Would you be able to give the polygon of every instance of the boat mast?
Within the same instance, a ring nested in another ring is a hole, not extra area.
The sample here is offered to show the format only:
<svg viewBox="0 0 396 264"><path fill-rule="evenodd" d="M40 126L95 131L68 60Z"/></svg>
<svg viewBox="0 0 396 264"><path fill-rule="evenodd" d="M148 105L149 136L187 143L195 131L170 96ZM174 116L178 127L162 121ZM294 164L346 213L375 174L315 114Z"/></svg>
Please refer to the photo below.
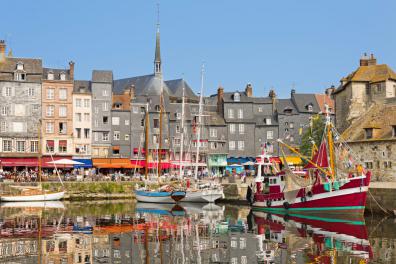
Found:
<svg viewBox="0 0 396 264"><path fill-rule="evenodd" d="M198 121L197 128L198 128L197 139L196 157L195 164L195 170L194 177L197 181L198 175L198 165L199 157L200 141L201 123L202 111L203 91L204 71L204 65L202 65L201 70L201 87L199 103Z"/></svg>
<svg viewBox="0 0 396 264"><path fill-rule="evenodd" d="M332 130L332 126L330 114L329 109L329 107L326 103L325 105L326 123L327 135L329 152L330 162L330 167L331 171L330 172L332 180L334 181L335 175L335 170L334 151L334 146Z"/></svg>
<svg viewBox="0 0 396 264"><path fill-rule="evenodd" d="M41 184L42 178L42 165L41 167L42 160L42 156L41 135L41 131L42 121L43 120L39 119L38 130L38 175L39 181Z"/></svg>
<svg viewBox="0 0 396 264"><path fill-rule="evenodd" d="M149 106L147 102L146 106L146 110L145 125L145 166L145 178L147 181L148 177L148 166L149 148Z"/></svg>
<svg viewBox="0 0 396 264"><path fill-rule="evenodd" d="M162 79L162 75L160 78L160 88L161 86L160 93L160 102L159 121L159 145L157 154L158 156L158 176L160 176L162 172L162 132L162 121L163 103L163 92Z"/></svg>
<svg viewBox="0 0 396 264"><path fill-rule="evenodd" d="M182 103L181 122L181 141L179 159L179 177L182 178L182 174L183 170L182 165L183 156L184 138L184 118L185 112L184 114L185 100L185 92L184 77L182 80L183 87L182 88Z"/></svg>

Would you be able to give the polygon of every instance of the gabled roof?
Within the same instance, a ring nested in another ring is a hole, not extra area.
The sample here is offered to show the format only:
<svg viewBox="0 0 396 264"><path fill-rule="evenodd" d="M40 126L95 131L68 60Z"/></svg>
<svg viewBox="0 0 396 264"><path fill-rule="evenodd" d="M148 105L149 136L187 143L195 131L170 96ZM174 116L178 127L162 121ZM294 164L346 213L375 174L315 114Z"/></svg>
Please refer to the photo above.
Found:
<svg viewBox="0 0 396 264"><path fill-rule="evenodd" d="M79 80L75 80L74 83L73 89L73 93L80 94L90 94L91 92L91 85L90 81Z"/></svg>
<svg viewBox="0 0 396 264"><path fill-rule="evenodd" d="M298 111L291 99L278 99L276 102L276 107L278 114L282 115L286 114L285 111L285 110L289 109L291 110L291 114L298 114Z"/></svg>
<svg viewBox="0 0 396 264"><path fill-rule="evenodd" d="M172 92L172 96L182 98L183 92L183 85L184 87L184 93L185 97L191 99L195 100L199 100L199 97L196 95L195 94L191 88L184 79L177 79L175 80L171 80L165 81L166 84L171 91Z"/></svg>
<svg viewBox="0 0 396 264"><path fill-rule="evenodd" d="M139 95L143 96L150 95L160 95L161 87L161 78L152 74L151 75L147 75L128 78L121 79L117 80L114 80L113 85L113 89L115 93L122 93L124 89L129 88L134 85L135 89L135 95ZM162 87L165 94L172 95L172 93L165 82L162 82Z"/></svg>
<svg viewBox="0 0 396 264"><path fill-rule="evenodd" d="M70 70L68 69L63 69L47 68L43 68L43 78L44 80L48 80L48 73L52 72L54 75L54 79L52 80L60 80L60 74L63 73L64 73L66 77L65 81L70 80Z"/></svg>
<svg viewBox="0 0 396 264"><path fill-rule="evenodd" d="M42 72L43 72L42 63L42 59L20 58L10 57L6 57L5 60L0 63L0 80L14 80L13 73L16 71L17 63L22 62L24 67L24 71L26 74L26 81L41 82Z"/></svg>
<svg viewBox="0 0 396 264"><path fill-rule="evenodd" d="M319 106L320 110L320 111L324 113L326 111L325 107L326 103L330 108L332 113L333 111L334 113L334 101L331 97L331 96L324 94L315 94L316 100Z"/></svg>
<svg viewBox="0 0 396 264"><path fill-rule="evenodd" d="M93 70L92 75L92 82L110 83L113 82L113 75L112 71L102 70Z"/></svg>
<svg viewBox="0 0 396 264"><path fill-rule="evenodd" d="M300 113L318 113L320 112L320 108L316 100L315 94L305 94L295 93L293 94L292 95L292 99L297 109ZM313 108L313 111L308 111L308 105L310 105L311 104Z"/></svg>

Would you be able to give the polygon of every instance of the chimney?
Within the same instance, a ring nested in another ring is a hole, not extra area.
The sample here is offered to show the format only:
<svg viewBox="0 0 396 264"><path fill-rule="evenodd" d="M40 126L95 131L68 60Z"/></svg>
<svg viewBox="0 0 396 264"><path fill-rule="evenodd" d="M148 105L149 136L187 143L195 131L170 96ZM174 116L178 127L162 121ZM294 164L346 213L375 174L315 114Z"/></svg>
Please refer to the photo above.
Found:
<svg viewBox="0 0 396 264"><path fill-rule="evenodd" d="M132 100L134 97L135 87L133 84L131 85L127 88L124 89L124 95L128 95Z"/></svg>
<svg viewBox="0 0 396 264"><path fill-rule="evenodd" d="M376 65L377 63L376 59L373 54L371 54L369 59L368 62L368 66Z"/></svg>
<svg viewBox="0 0 396 264"><path fill-rule="evenodd" d="M5 59L6 45L4 40L0 40L0 61L3 61Z"/></svg>
<svg viewBox="0 0 396 264"><path fill-rule="evenodd" d="M369 58L368 59L367 53L364 53L360 60L360 66L368 66L368 62Z"/></svg>
<svg viewBox="0 0 396 264"><path fill-rule="evenodd" d="M271 98L272 102L272 113L275 113L276 107L276 94L274 90L272 88L269 93L269 97Z"/></svg>
<svg viewBox="0 0 396 264"><path fill-rule="evenodd" d="M294 95L296 91L295 89L291 89L291 96L295 96Z"/></svg>
<svg viewBox="0 0 396 264"><path fill-rule="evenodd" d="M70 61L69 64L69 70L70 80L74 80L74 67L75 63L72 61Z"/></svg>
<svg viewBox="0 0 396 264"><path fill-rule="evenodd" d="M248 97L252 97L253 93L252 95L253 92L252 89L252 85L249 83L248 83L245 89L246 96Z"/></svg>
<svg viewBox="0 0 396 264"><path fill-rule="evenodd" d="M325 92L326 95L330 97L335 90L335 86L333 84L331 87L326 89Z"/></svg>
<svg viewBox="0 0 396 264"><path fill-rule="evenodd" d="M222 113L223 111L223 104L224 88L220 86L219 85L217 92L217 112L220 114L224 114Z"/></svg>

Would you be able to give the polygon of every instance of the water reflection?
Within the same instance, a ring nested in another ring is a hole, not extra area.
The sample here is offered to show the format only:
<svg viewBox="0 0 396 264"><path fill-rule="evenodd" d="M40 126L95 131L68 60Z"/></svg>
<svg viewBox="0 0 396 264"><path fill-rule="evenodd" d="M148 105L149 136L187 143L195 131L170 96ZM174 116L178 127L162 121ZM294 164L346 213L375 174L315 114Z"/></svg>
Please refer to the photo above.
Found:
<svg viewBox="0 0 396 264"><path fill-rule="evenodd" d="M250 208L230 205L211 205L197 204L165 205L138 203L125 201L119 202L27 203L2 204L0 208L0 263L233 263L364 263L368 262L383 263L394 263L394 220L384 220L344 217L337 215L322 215L318 216L265 214L265 212L250 212Z"/></svg>

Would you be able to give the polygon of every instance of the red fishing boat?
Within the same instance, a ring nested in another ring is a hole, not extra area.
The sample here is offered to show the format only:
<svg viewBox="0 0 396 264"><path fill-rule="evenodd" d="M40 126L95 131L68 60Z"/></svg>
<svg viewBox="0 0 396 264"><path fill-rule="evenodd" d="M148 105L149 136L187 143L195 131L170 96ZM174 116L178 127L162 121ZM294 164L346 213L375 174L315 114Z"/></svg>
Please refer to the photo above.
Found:
<svg viewBox="0 0 396 264"><path fill-rule="evenodd" d="M319 213L328 212L334 212L359 214L363 214L366 202L366 196L370 180L371 173L355 160L351 150L334 128L329 113L326 113L326 119L324 133L319 149L314 149L311 158L307 158L292 147L285 144L282 140L278 140L281 146L281 151L284 155L283 147L287 148L291 151L295 153L307 162L303 173L291 170L285 162L283 171L279 171L274 167L274 163L268 155L262 155L258 162L257 175L250 197L248 197L255 211L266 210L264 211L280 212L284 211L291 212Z"/></svg>

